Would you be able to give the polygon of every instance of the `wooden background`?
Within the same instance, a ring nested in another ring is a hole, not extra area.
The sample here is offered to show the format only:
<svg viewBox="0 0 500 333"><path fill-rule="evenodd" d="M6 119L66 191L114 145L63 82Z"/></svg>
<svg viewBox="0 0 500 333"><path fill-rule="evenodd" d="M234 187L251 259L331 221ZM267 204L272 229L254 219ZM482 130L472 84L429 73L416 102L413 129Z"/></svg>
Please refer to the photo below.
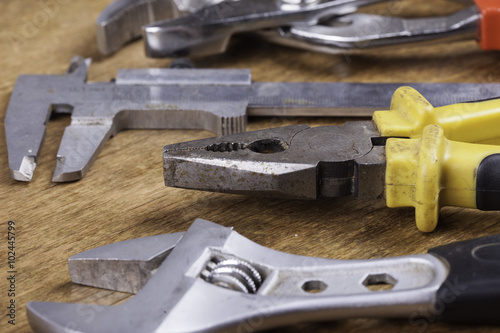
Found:
<svg viewBox="0 0 500 333"><path fill-rule="evenodd" d="M122 132L108 142L84 179L68 184L51 183L58 146L69 117L57 117L48 123L46 138L33 181L29 183L19 183L9 178L4 126L5 111L18 74L63 74L73 54L93 58L89 81L106 81L115 76L119 68L167 67L170 60L154 60L145 58L141 41L135 42L109 58L98 54L95 41L94 20L110 1L28 0L2 0L0 7L0 126L0 260L2 268L0 274L0 331L30 332L24 305L30 300L91 303L110 305L126 299L128 295L71 284L67 268L67 258L84 250L127 239L186 230L198 216L231 227L255 242L274 249L303 255L347 259L376 258L426 252L428 248L451 242L500 232L499 213L453 208L443 208L437 230L429 235L416 230L412 208L387 209L382 201L359 201L353 198L342 198L312 202L257 198L165 188L162 176L162 145L212 136L210 132L189 130L132 130ZM198 67L219 68L252 68L255 81L434 82L500 82L500 53L482 52L473 41L461 43L343 56L317 54L238 38L234 41L226 54L194 61ZM408 319L354 319L321 324L307 324L278 329L271 332L387 332L464 332L470 330L494 331L492 327L449 326L445 324L412 325ZM15 328L7 325L6 308L7 304L7 223L10 219L16 222L17 283L16 288L17 315ZM461 8L464 1L415 1L385 3L373 10L386 13L423 15L449 13ZM254 118L249 120L249 130L300 123L315 125L342 123L346 119L278 119ZM44 8L50 5L54 14L44 20Z"/></svg>

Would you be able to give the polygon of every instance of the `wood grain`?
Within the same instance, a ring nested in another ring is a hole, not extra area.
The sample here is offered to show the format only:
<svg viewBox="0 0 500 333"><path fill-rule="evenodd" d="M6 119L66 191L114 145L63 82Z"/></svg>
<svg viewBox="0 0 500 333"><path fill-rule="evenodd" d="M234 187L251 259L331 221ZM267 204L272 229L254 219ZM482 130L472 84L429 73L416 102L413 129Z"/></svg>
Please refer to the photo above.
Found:
<svg viewBox="0 0 500 333"><path fill-rule="evenodd" d="M67 268L67 258L82 251L121 240L186 230L193 220L199 217L232 227L253 241L274 249L303 255L345 259L375 258L426 252L429 248L446 243L500 232L500 216L498 212L484 212L455 208L443 208L438 229L429 235L416 230L412 208L387 209L382 201L359 201L351 197L310 202L247 197L165 188L162 177L162 145L212 136L210 132L177 130L134 130L122 132L108 142L83 180L66 184L51 183L57 149L65 126L69 124L69 117L55 117L47 125L47 136L32 183L19 183L9 178L4 123L5 111L18 74L64 74L73 54L94 58L88 78L92 81L106 81L115 76L119 68L167 67L170 59L148 60L144 55L142 41L132 43L113 56L105 57L97 52L93 22L110 0L80 1L58 0L3 0L0 6L0 57L1 61L0 104L0 209L1 311L0 332L30 332L25 310L28 301L78 302L111 305L126 299L128 295L71 284ZM248 39L236 38L226 54L195 60L198 67L219 68L251 68L255 81L434 82L500 82L500 53L482 52L473 41L453 44L440 44L423 48L404 48L383 52L368 52L362 55L323 55L271 45ZM321 324L307 324L277 329L271 332L387 332L438 332L495 331L492 327L449 326L444 324L415 325L407 319L355 319ZM16 287L17 316L15 328L7 324L6 242L8 220L16 221L17 282ZM458 2L414 0L384 4L372 10L384 13L426 15L453 11L462 7ZM306 123L317 125L342 123L346 119L282 118L254 118L249 121L249 130L291 124ZM52 14L44 21L44 7L52 3Z"/></svg>

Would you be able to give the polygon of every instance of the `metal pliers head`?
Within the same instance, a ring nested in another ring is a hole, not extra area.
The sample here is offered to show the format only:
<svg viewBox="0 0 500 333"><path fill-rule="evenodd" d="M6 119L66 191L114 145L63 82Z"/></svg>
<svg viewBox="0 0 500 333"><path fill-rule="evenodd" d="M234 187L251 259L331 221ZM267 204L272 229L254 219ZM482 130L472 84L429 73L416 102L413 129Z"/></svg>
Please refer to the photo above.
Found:
<svg viewBox="0 0 500 333"><path fill-rule="evenodd" d="M350 195L378 198L383 196L384 150L376 147L376 143L383 143L374 124L370 121L347 122L344 126L329 126L312 128L306 125L291 126L244 133L171 145L164 147L164 158L165 184L169 186L211 191L254 195L273 196L301 199L315 199L319 197L334 197ZM378 174L370 173L371 185L366 187L363 183L359 188L359 173L366 173L365 169L369 164L372 171L379 170Z"/></svg>

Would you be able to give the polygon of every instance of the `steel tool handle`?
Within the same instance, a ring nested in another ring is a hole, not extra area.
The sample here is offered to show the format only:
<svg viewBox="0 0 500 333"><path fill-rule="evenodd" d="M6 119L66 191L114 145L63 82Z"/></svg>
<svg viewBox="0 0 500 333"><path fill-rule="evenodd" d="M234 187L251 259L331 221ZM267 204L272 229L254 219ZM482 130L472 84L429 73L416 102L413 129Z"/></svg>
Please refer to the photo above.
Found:
<svg viewBox="0 0 500 333"><path fill-rule="evenodd" d="M401 207L414 206L415 210L417 227L422 231L429 232L436 228L440 206L455 206L473 208L484 210L500 210L500 147L492 145L483 145L451 141L445 138L443 129L436 125L430 125L425 128L421 139L388 139L386 146L386 198L388 207Z"/></svg>
<svg viewBox="0 0 500 333"><path fill-rule="evenodd" d="M429 250L430 253L446 260L450 266L450 271L446 280L441 286L437 293L435 308L436 314L440 320L450 322L492 324L500 324L500 267L500 235L496 235L442 246Z"/></svg>

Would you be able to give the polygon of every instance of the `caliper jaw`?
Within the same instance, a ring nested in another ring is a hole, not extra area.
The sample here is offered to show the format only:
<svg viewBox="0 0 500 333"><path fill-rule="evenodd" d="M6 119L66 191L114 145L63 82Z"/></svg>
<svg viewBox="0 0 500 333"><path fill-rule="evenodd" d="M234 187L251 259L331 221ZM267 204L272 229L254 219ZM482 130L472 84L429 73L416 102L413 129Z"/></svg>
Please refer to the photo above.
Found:
<svg viewBox="0 0 500 333"><path fill-rule="evenodd" d="M10 171L12 178L19 181L31 181L46 133L46 124L52 112L57 113L65 113L72 114L73 106L65 100L61 100L54 90L55 86L78 86L86 81L90 59L84 59L79 56L72 59L67 75L52 75L48 81L48 76L36 75L20 75L11 96L5 119L5 129Z"/></svg>
<svg viewBox="0 0 500 333"><path fill-rule="evenodd" d="M220 135L244 131L246 126L246 115L251 85L251 75L249 70L173 69L138 69L120 70L115 82L86 83L87 75L90 59L74 57L67 75L24 75L19 77L11 97L5 120L6 137L11 175L17 181L31 181L45 134L46 124L52 112L71 114L71 124L65 130L57 156L57 163L53 181L62 182L78 180L84 176L108 139L123 129L204 129L214 132Z"/></svg>

